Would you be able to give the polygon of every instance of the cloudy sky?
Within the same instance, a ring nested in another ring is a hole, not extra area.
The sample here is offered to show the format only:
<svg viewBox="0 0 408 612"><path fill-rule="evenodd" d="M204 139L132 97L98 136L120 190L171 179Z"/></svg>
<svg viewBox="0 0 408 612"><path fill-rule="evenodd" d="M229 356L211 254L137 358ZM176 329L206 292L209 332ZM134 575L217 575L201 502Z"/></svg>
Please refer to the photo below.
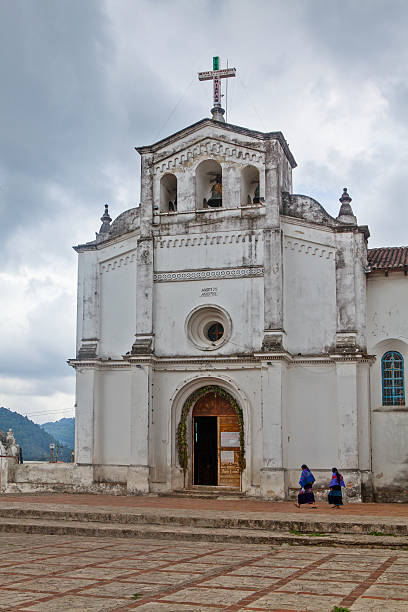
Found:
<svg viewBox="0 0 408 612"><path fill-rule="evenodd" d="M210 114L211 83L198 83L196 72L211 68L213 54L237 68L238 78L229 80L228 121L261 131L282 130L299 165L294 174L294 191L316 197L331 214L337 215L342 188L347 185L358 221L371 227L370 247L407 244L408 132L408 2L404 0L151 0L0 0L0 232L1 248L0 291L0 404L42 422L73 415L74 375L65 361L74 355L76 270L76 255L70 246L93 239L106 201L113 217L139 203L139 160L133 146L149 144Z"/></svg>

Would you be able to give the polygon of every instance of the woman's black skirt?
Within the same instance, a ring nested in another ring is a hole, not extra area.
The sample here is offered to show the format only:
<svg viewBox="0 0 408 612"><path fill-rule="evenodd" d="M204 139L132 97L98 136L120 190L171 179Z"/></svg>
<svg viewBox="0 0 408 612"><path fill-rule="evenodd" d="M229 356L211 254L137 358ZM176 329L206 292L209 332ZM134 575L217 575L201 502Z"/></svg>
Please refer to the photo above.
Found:
<svg viewBox="0 0 408 612"><path fill-rule="evenodd" d="M342 496L341 486L339 485L335 485L331 487L331 488L328 495L328 503L334 505L339 506L343 505Z"/></svg>
<svg viewBox="0 0 408 612"><path fill-rule="evenodd" d="M314 494L312 489L312 485L309 485L305 486L305 492L303 493L299 493L298 496L298 503L299 505L308 504L312 504L316 501L315 500Z"/></svg>

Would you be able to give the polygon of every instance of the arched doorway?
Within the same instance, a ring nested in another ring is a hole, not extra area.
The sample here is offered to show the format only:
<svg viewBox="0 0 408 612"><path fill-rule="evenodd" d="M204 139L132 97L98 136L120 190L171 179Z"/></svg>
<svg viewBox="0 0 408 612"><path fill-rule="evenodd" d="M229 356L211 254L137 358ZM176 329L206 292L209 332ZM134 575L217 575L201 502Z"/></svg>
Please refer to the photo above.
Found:
<svg viewBox="0 0 408 612"><path fill-rule="evenodd" d="M241 474L245 466L245 452L243 418L241 409L234 398L225 390L215 385L210 385L196 390L185 402L177 432L177 442L179 462L186 475L188 465L191 465L191 483L196 486L215 486L241 489ZM188 430L192 432L191 446L186 438ZM191 430L187 423L191 418Z"/></svg>

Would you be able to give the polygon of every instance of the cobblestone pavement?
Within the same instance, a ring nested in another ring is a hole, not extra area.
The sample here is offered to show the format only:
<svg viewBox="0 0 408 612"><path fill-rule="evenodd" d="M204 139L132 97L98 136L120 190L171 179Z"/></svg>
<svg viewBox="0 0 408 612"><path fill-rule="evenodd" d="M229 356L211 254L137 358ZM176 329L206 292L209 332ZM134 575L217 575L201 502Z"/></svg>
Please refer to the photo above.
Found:
<svg viewBox="0 0 408 612"><path fill-rule="evenodd" d="M0 581L0 610L36 612L57 611L91 611L135 609L141 612L222 612L279 610L329 612L336 606L342 606L354 612L373 611L408 611L408 553L392 550L243 545L163 540L92 538L65 536L14 534L1 534Z"/></svg>

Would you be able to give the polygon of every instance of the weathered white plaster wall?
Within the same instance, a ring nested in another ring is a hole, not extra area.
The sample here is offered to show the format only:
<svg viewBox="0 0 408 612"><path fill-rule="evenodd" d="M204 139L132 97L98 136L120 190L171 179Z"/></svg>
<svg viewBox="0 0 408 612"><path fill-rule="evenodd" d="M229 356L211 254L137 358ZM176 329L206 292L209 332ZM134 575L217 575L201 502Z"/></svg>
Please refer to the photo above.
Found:
<svg viewBox="0 0 408 612"><path fill-rule="evenodd" d="M192 355L203 356L203 351L196 347L188 338L186 331L186 320L191 311L198 306L214 304L225 309L229 314L232 324L231 338L221 347L216 351L217 355L246 353L260 348L262 335L258 325L262 318L262 278L246 278L204 281L156 283L154 293L154 309L155 351L157 355ZM216 290L216 296L201 292L210 286ZM162 312L166 312L166 317L162 316Z"/></svg>
<svg viewBox="0 0 408 612"><path fill-rule="evenodd" d="M285 466L290 469L298 469L304 463L315 469L322 469L327 468L328 464L337 465L337 434L338 428L336 402L336 374L335 367L331 365L302 364L288 367L286 388L287 402L284 413L283 443L284 447Z"/></svg>
<svg viewBox="0 0 408 612"><path fill-rule="evenodd" d="M336 321L335 251L332 232L317 231L307 227L285 224L284 229L285 233L283 255L284 274L284 327L286 334L286 345L288 350L295 354L315 354L327 352L335 344Z"/></svg>
<svg viewBox="0 0 408 612"><path fill-rule="evenodd" d="M200 233L191 234L179 233L175 236L161 236L156 239L154 258L155 272L217 269L255 265L261 266L263 262L263 237L261 231L249 231L244 228L240 228L239 224L235 231L204 232L204 227Z"/></svg>
<svg viewBox="0 0 408 612"><path fill-rule="evenodd" d="M408 477L408 410L407 406L408 346L408 319L406 314L408 301L408 279L402 272L391 272L388 276L378 273L370 274L367 283L367 323L368 351L376 356L376 360L371 369L370 375L373 479L374 490L376 499L385 501L408 500L408 488L404 486ZM397 350L404 358L405 406L382 406L382 386L381 359L386 351Z"/></svg>
<svg viewBox="0 0 408 612"><path fill-rule="evenodd" d="M404 408L388 407L373 409L372 416L373 473L373 482L375 498L378 501L408 501L408 488L407 484L408 472L408 449L407 445L408 433L408 410Z"/></svg>
<svg viewBox="0 0 408 612"><path fill-rule="evenodd" d="M94 464L113 464L128 465L130 461L130 424L131 414L134 409L131 405L131 381L130 370L126 369L107 370L98 376L98 381L96 393L96 404L94 416L94 434L95 438L94 459Z"/></svg>
<svg viewBox="0 0 408 612"><path fill-rule="evenodd" d="M408 342L408 324L407 311L408 289L408 277L402 272L390 272L388 276L378 273L368 275L367 282L367 340L369 353L381 341L389 339L394 339Z"/></svg>
<svg viewBox="0 0 408 612"><path fill-rule="evenodd" d="M125 256L121 258L124 263L115 267L109 267L110 262L106 261L100 264L100 286L101 318L100 345L99 354L103 357L119 358L131 349L136 329L136 277L137 273L136 262L136 254L133 250L127 252Z"/></svg>

